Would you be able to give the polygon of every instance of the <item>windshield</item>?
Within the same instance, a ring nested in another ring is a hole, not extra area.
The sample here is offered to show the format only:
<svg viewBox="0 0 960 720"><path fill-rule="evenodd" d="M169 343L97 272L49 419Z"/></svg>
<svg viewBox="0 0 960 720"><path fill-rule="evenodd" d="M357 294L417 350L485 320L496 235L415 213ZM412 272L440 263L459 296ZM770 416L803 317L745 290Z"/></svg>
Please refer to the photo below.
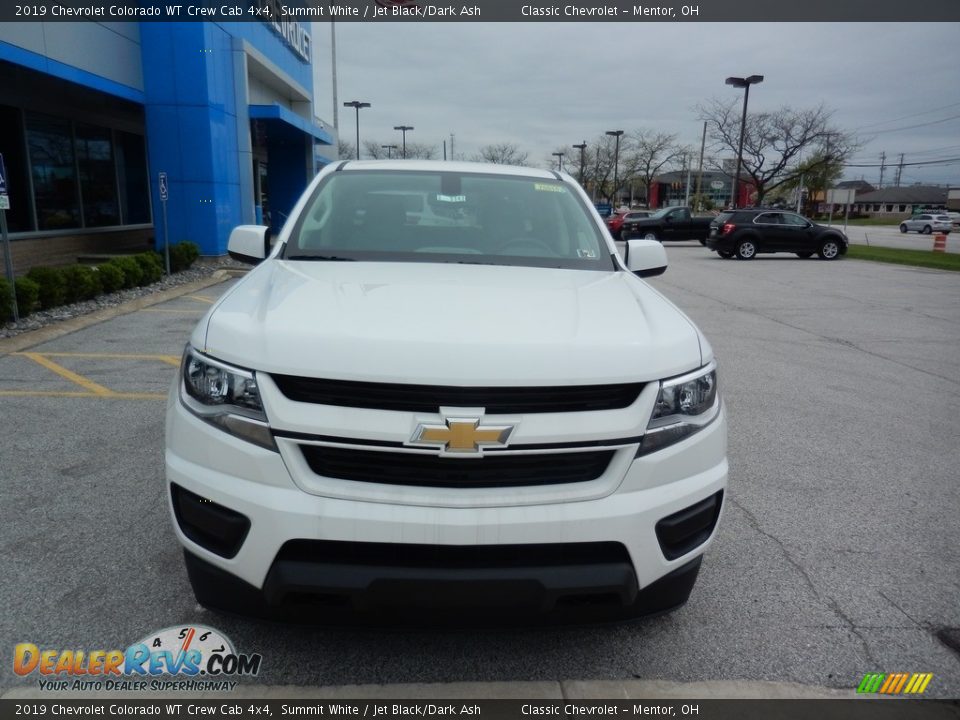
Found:
<svg viewBox="0 0 960 720"><path fill-rule="evenodd" d="M652 214L650 217L656 219L660 219L671 212L676 208L672 207L665 207Z"/></svg>
<svg viewBox="0 0 960 720"><path fill-rule="evenodd" d="M283 250L285 260L346 260L466 263L608 270L616 269L609 250L585 205L570 187L558 180L500 175L444 172L346 170L332 174L315 190Z"/></svg>

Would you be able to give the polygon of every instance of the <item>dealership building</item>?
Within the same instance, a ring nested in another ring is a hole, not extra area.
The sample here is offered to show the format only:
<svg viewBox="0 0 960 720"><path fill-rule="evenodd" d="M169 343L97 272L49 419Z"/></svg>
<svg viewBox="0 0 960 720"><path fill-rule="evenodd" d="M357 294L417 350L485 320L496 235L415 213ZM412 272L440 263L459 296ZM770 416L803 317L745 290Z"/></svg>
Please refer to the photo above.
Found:
<svg viewBox="0 0 960 720"><path fill-rule="evenodd" d="M223 23L195 22L45 22L0 23L0 150L4 161L10 208L6 211L14 263L18 275L33 265L69 263L84 255L122 253L187 240L198 243L204 256L224 255L230 230L240 223L260 223L279 229L301 192L320 167L336 157L336 137L314 114L312 47L309 23L256 21Z"/></svg>

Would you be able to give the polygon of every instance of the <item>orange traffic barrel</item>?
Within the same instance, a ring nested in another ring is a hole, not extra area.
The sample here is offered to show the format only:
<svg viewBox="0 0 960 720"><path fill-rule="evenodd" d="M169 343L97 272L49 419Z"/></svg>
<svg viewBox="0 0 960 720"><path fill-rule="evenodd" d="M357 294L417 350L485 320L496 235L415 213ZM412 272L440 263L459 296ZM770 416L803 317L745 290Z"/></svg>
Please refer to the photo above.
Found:
<svg viewBox="0 0 960 720"><path fill-rule="evenodd" d="M934 241L933 252L946 252L946 235L942 233L935 234Z"/></svg>

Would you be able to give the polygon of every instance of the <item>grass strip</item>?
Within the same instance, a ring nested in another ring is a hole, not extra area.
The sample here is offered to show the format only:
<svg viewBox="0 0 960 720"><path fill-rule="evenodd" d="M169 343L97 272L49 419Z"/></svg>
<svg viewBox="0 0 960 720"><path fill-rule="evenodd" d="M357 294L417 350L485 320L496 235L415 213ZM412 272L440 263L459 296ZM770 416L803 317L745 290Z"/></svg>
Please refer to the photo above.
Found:
<svg viewBox="0 0 960 720"><path fill-rule="evenodd" d="M850 245L846 257L861 260L867 260L927 268L955 271L960 272L960 254L952 253L935 253L931 251L902 249L857 245Z"/></svg>

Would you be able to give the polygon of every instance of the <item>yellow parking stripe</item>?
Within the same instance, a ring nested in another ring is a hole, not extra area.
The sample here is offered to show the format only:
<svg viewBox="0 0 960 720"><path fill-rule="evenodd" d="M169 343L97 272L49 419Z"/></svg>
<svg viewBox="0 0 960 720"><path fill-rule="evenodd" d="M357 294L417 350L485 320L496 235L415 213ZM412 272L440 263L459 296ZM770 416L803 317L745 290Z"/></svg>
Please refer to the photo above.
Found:
<svg viewBox="0 0 960 720"><path fill-rule="evenodd" d="M34 353L46 357L65 357L88 358L122 359L141 360L157 360L178 367L180 363L180 356L176 355L154 354L99 353L71 352L41 352L43 353ZM12 353L15 355L25 354L27 353Z"/></svg>
<svg viewBox="0 0 960 720"><path fill-rule="evenodd" d="M194 295L188 295L189 298L208 303L213 304L216 300L204 296Z"/></svg>
<svg viewBox="0 0 960 720"><path fill-rule="evenodd" d="M95 395L102 396L111 396L117 394L111 390L58 364L39 353L27 352L19 354L30 359L60 376L85 388Z"/></svg>
<svg viewBox="0 0 960 720"><path fill-rule="evenodd" d="M10 391L0 390L0 397L49 397L72 398L101 398L125 400L137 400L141 399L156 400L165 400L168 395L157 393L143 393L111 392L105 395L101 393L69 391Z"/></svg>

